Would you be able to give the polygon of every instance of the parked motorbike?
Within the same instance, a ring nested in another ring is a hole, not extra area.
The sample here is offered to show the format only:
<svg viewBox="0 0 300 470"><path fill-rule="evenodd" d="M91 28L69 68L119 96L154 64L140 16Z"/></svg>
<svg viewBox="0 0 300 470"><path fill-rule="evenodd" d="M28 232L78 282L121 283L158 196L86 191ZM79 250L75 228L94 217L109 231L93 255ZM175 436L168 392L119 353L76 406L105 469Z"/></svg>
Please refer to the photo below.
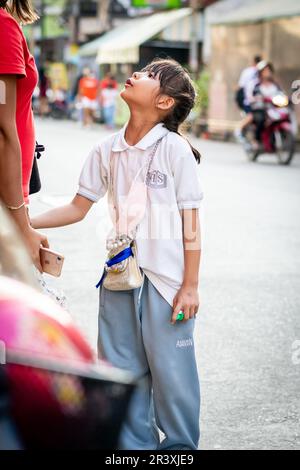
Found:
<svg viewBox="0 0 300 470"><path fill-rule="evenodd" d="M293 112L289 103L289 99L285 94L280 92L272 98L268 98L258 95L252 106L252 111L254 120L252 125L246 130L245 137L246 139L244 147L250 161L255 162L261 154L276 154L279 163L283 165L287 165L291 163L293 157L295 152L295 133L293 123Z"/></svg>
<svg viewBox="0 0 300 470"><path fill-rule="evenodd" d="M69 110L68 109L68 105L66 93L64 90L55 90L57 91L52 91L48 93L47 93L49 100L49 116L56 120L60 120L67 119L68 117Z"/></svg>

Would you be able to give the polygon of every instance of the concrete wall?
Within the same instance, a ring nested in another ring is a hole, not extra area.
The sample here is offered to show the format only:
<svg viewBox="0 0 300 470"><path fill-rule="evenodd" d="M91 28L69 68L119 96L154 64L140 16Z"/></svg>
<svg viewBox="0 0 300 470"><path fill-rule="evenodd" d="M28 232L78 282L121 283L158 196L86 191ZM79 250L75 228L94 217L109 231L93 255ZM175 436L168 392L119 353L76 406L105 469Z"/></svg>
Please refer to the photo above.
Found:
<svg viewBox="0 0 300 470"><path fill-rule="evenodd" d="M225 129L232 129L240 119L240 113L235 104L234 99L235 91L241 70L248 65L254 55L261 54L265 60L269 60L274 63L277 78L287 93L292 94L292 83L296 80L300 80L300 17L296 17L252 24L215 26L211 27L212 51L211 59L209 65L211 77L210 90L209 123L210 130ZM297 107L298 118L300 123L300 103Z"/></svg>

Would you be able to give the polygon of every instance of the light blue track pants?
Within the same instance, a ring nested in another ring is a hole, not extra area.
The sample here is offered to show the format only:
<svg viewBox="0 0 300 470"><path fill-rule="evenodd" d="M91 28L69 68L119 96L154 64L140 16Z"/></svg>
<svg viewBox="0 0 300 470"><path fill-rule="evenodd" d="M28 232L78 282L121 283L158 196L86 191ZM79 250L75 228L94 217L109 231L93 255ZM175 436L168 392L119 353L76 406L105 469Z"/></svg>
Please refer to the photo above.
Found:
<svg viewBox="0 0 300 470"><path fill-rule="evenodd" d="M145 275L141 288L124 291L110 291L101 286L100 293L99 326L98 348L100 356L119 368L130 370L137 377L145 377L133 396L129 409L128 417L121 434L120 449L158 449L197 449L199 436L200 390L195 357L193 333L194 327L194 319L187 322L177 322L175 326L170 323L172 309L168 302L164 299ZM160 443L158 428L165 435L165 439Z"/></svg>

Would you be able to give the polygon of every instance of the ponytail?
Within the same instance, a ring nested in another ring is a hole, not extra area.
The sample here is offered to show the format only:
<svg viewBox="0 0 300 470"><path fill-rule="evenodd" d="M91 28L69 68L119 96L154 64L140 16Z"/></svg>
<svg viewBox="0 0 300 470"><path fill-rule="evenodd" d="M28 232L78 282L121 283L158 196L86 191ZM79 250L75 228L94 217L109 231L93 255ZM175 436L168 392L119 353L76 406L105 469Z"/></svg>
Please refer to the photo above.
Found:
<svg viewBox="0 0 300 470"><path fill-rule="evenodd" d="M197 163L200 164L201 160L201 155L199 151L195 148L192 145L185 135L182 134L179 129L182 123L176 121L175 115L176 114L172 113L165 118L163 122L165 127L170 131L177 133L180 136L186 140L190 147L195 158Z"/></svg>

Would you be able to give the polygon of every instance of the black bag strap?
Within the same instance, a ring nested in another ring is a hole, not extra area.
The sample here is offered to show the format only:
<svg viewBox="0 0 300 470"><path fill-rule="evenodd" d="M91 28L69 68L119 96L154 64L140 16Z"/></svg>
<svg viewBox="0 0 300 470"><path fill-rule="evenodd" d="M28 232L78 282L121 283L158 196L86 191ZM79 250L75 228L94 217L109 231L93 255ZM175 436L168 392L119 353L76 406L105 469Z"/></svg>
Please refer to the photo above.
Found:
<svg viewBox="0 0 300 470"><path fill-rule="evenodd" d="M35 151L35 155L37 159L40 159L41 155L45 150L45 149L44 145L40 144L37 142L36 141Z"/></svg>

